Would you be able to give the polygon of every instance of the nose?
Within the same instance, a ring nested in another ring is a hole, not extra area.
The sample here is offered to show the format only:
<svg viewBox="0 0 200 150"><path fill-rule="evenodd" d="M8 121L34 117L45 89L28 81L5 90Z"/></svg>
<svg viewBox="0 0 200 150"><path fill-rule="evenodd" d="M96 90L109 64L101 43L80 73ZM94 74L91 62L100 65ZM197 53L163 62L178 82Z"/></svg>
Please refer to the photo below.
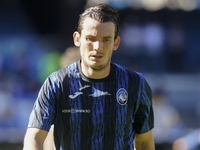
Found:
<svg viewBox="0 0 200 150"><path fill-rule="evenodd" d="M100 40L93 42L93 46L94 50L99 51L97 50L102 50L102 44Z"/></svg>

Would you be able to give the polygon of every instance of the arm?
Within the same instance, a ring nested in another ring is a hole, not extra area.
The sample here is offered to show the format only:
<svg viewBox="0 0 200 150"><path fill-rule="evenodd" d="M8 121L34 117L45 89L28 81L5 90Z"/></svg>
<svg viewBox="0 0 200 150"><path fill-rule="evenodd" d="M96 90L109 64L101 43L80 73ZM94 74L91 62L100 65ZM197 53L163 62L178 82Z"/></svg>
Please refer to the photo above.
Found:
<svg viewBox="0 0 200 150"><path fill-rule="evenodd" d="M23 150L43 150L43 143L48 133L47 131L36 128L28 128L26 133L24 141L24 145Z"/></svg>
<svg viewBox="0 0 200 150"><path fill-rule="evenodd" d="M54 129L53 128L55 127L52 126L48 133L48 134L43 144L43 146L44 150L55 150L54 139L54 134L53 136Z"/></svg>
<svg viewBox="0 0 200 150"><path fill-rule="evenodd" d="M24 149L22 150L42 150L45 148L44 143L48 133L49 129L50 129L55 117L55 107L56 99L60 99L56 96L58 96L60 92L59 90L59 86L57 85L57 78L56 78L53 73L52 76L48 77L45 81L40 90L32 111L29 118L28 128L25 136L24 143ZM52 80L51 81L51 77L56 80L56 81Z"/></svg>
<svg viewBox="0 0 200 150"><path fill-rule="evenodd" d="M135 136L134 145L135 150L155 150L154 141L152 133L152 130L149 130L151 131L141 134L137 134L136 132Z"/></svg>

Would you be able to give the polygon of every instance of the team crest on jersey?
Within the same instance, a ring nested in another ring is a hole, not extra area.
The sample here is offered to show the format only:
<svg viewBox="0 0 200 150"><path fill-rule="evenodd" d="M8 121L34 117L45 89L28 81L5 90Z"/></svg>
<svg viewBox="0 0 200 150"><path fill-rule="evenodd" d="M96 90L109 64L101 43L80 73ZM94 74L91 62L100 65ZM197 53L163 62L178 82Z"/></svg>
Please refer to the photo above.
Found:
<svg viewBox="0 0 200 150"><path fill-rule="evenodd" d="M128 99L128 95L127 91L123 88L120 88L117 92L116 96L117 98L118 103L121 105L125 105L127 103Z"/></svg>

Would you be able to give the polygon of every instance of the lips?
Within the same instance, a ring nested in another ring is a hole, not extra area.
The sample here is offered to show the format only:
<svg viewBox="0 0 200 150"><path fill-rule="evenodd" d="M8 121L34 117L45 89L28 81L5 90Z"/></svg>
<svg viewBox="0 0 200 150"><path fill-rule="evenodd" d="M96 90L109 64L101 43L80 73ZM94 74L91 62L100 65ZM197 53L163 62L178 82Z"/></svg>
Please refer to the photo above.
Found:
<svg viewBox="0 0 200 150"><path fill-rule="evenodd" d="M103 55L98 55L100 54L96 55L91 55L91 58L95 60L99 60L99 59L103 58Z"/></svg>
<svg viewBox="0 0 200 150"><path fill-rule="evenodd" d="M100 58L104 56L102 56L93 56L91 57Z"/></svg>

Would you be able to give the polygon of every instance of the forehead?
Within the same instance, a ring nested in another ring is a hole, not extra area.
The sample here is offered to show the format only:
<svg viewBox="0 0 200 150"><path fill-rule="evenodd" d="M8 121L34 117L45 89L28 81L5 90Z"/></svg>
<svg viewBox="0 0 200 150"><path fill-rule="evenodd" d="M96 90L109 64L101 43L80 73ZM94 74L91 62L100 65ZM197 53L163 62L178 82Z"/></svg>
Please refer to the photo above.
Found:
<svg viewBox="0 0 200 150"><path fill-rule="evenodd" d="M88 35L95 35L93 36L102 35L106 35L114 37L115 31L115 24L112 22L99 22L93 19L88 17L89 18L87 18L84 20L82 33Z"/></svg>

